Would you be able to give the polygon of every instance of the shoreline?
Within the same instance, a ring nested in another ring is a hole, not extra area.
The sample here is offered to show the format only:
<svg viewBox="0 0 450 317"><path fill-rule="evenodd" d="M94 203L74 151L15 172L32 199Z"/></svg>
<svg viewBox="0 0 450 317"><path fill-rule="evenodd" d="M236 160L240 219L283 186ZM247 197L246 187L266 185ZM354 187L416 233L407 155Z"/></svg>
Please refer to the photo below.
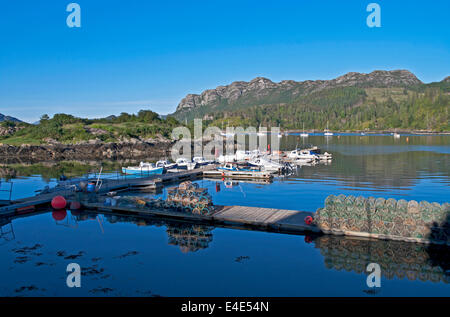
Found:
<svg viewBox="0 0 450 317"><path fill-rule="evenodd" d="M22 160L31 162L46 161L79 160L104 160L111 159L116 160L133 158L137 159L153 157L165 157L169 155L173 142L161 142L163 141L147 142L140 141L138 142L103 143L99 142L93 143L63 144L59 143L55 144L30 145L26 144L15 146L17 145L0 144L0 162L11 160Z"/></svg>
<svg viewBox="0 0 450 317"><path fill-rule="evenodd" d="M367 134L387 134L396 133L402 134L425 135L450 135L450 131L437 132L437 131L414 130L366 130L344 131L340 131L330 130L330 132L337 133L342 133L349 134L347 133L356 134L364 133ZM284 130L280 132L296 133L300 133L304 132L309 133L324 133L324 130L318 130L314 129L310 130L292 129Z"/></svg>

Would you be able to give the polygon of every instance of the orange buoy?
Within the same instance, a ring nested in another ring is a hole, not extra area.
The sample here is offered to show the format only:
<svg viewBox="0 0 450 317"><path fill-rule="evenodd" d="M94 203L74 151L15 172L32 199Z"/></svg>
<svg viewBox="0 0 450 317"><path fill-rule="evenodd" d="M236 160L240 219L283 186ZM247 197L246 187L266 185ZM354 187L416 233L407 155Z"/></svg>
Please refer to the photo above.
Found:
<svg viewBox="0 0 450 317"><path fill-rule="evenodd" d="M307 225L311 225L313 221L313 218L310 216L306 216L304 220Z"/></svg>
<svg viewBox="0 0 450 317"><path fill-rule="evenodd" d="M65 219L67 215L67 213L65 209L60 209L62 210L57 210L52 212L52 216L55 220L56 221L61 221Z"/></svg>
<svg viewBox="0 0 450 317"><path fill-rule="evenodd" d="M55 209L62 209L66 207L67 203L64 197L62 196L57 196L53 198L51 202L51 206Z"/></svg>

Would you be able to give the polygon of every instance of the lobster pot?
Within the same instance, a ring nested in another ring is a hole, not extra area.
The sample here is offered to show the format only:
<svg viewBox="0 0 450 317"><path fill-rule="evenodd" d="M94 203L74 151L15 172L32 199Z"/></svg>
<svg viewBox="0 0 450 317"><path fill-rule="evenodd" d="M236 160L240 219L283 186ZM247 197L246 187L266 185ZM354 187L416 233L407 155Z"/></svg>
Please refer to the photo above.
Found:
<svg viewBox="0 0 450 317"><path fill-rule="evenodd" d="M178 187L169 188L166 202L170 208L179 210L195 214L207 215L211 213L213 208L212 198L209 194L206 188L199 188L199 186L189 181L181 183Z"/></svg>
<svg viewBox="0 0 450 317"><path fill-rule="evenodd" d="M419 202L412 200L412 201L378 198L369 197L369 198L339 195L339 196L330 195L326 198L324 208L319 208L316 213L314 223L326 233L332 231L336 232L343 231L362 232L394 237L425 239L434 242L445 243L450 244L450 226L449 222L450 216L449 204L430 203L425 201Z"/></svg>

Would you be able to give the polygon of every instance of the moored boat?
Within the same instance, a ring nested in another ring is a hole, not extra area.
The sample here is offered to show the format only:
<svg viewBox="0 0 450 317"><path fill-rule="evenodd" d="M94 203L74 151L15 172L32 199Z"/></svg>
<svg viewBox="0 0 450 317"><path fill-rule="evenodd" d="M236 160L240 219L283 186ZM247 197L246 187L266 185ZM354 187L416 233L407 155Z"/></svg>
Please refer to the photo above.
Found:
<svg viewBox="0 0 450 317"><path fill-rule="evenodd" d="M186 159L187 158L178 158L176 161L176 162L178 169L182 169L191 170L197 167L197 163Z"/></svg>
<svg viewBox="0 0 450 317"><path fill-rule="evenodd" d="M204 157L194 157L193 160L193 162L197 163L197 165L201 166L208 165L213 163L213 161L205 159Z"/></svg>
<svg viewBox="0 0 450 317"><path fill-rule="evenodd" d="M166 170L171 169L173 169L177 167L177 164L175 163L170 163L169 161L165 160L161 160L156 163L156 167L162 167Z"/></svg>
<svg viewBox="0 0 450 317"><path fill-rule="evenodd" d="M153 163L149 163L141 162L139 166L134 166L122 167L122 171L124 174L135 175L148 175L157 174L159 175L163 173L164 169L163 167L156 167Z"/></svg>

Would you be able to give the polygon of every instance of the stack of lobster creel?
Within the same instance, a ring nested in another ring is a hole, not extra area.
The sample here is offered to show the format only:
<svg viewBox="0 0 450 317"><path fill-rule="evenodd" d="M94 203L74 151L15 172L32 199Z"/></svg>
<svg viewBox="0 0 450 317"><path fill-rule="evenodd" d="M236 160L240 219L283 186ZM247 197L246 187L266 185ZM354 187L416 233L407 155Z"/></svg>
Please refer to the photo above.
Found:
<svg viewBox="0 0 450 317"><path fill-rule="evenodd" d="M446 203L443 204L435 203L400 200L368 197L370 198L339 195L339 196L330 195L326 199L324 208L318 208L314 221L319 228L326 233L335 233L358 232L368 233L376 235L380 237L404 240L420 240L438 243L446 243L450 245L450 204Z"/></svg>
<svg viewBox="0 0 450 317"><path fill-rule="evenodd" d="M166 202L170 208L173 208L188 212L195 214L208 215L213 211L213 206L212 199L208 192L206 188L199 188L198 184L193 183L188 181L182 183L177 187L169 188Z"/></svg>

